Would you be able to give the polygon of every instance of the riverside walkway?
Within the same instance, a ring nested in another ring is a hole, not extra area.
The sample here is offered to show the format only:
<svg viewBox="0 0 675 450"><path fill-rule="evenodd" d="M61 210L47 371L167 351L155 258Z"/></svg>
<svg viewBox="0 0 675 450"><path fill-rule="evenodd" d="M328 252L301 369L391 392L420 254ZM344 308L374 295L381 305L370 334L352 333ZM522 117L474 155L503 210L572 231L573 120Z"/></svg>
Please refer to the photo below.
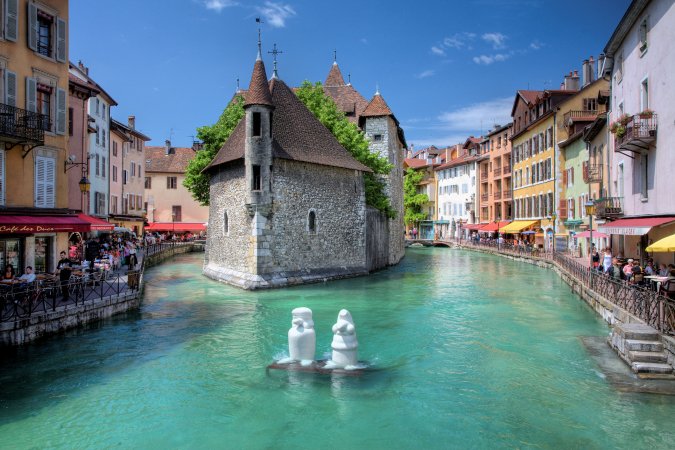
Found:
<svg viewBox="0 0 675 450"><path fill-rule="evenodd" d="M122 266L106 272L81 273L73 276L66 286L68 293L67 299L63 294L63 287L57 278L45 276L28 286L18 284L3 286L0 291L0 345L11 345L22 344L43 336L98 320L138 307L143 289L143 275L145 269L176 254L201 249L202 243L193 242L169 242L149 245L139 249L137 253L138 263L134 268Z"/></svg>

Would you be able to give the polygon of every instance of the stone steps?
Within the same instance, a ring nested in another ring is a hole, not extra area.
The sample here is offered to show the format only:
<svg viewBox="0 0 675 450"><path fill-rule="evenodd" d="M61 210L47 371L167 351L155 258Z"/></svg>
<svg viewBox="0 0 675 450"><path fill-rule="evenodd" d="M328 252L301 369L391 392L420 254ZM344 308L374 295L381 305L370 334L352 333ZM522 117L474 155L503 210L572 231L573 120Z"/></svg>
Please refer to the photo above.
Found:
<svg viewBox="0 0 675 450"><path fill-rule="evenodd" d="M663 343L657 340L643 340L625 339L626 351L651 352L663 352L664 348Z"/></svg>
<svg viewBox="0 0 675 450"><path fill-rule="evenodd" d="M629 359L634 362L647 363L658 363L663 364L667 363L667 356L664 352L648 351L629 351L628 354Z"/></svg>
<svg viewBox="0 0 675 450"><path fill-rule="evenodd" d="M632 370L640 376L644 374L655 375L668 375L673 376L673 368L671 365L663 363L636 362L634 361L631 365Z"/></svg>

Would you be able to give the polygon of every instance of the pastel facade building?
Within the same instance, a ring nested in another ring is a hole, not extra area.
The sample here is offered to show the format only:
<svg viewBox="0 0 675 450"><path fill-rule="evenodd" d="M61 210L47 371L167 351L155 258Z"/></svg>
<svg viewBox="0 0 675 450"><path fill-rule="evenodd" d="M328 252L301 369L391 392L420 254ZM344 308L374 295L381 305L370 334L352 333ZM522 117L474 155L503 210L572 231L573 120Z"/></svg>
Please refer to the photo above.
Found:
<svg viewBox="0 0 675 450"><path fill-rule="evenodd" d="M464 224L475 223L475 212L474 208L477 184L477 166L478 156L475 148L469 149L464 146L456 146L447 161L435 168L437 184L437 204L436 237L443 239L452 238L458 238Z"/></svg>

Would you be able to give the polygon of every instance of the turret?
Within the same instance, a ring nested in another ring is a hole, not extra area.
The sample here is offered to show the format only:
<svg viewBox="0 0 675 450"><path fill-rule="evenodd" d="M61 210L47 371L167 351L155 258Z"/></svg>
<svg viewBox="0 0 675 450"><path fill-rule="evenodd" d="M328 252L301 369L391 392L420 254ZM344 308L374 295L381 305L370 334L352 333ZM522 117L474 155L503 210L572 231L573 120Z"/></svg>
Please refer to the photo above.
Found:
<svg viewBox="0 0 675 450"><path fill-rule="evenodd" d="M252 216L257 210L266 216L271 204L270 185L272 158L272 138L273 112L274 108L264 65L259 52L254 66L249 88L246 94L244 107L246 116L245 164L247 188L247 205Z"/></svg>

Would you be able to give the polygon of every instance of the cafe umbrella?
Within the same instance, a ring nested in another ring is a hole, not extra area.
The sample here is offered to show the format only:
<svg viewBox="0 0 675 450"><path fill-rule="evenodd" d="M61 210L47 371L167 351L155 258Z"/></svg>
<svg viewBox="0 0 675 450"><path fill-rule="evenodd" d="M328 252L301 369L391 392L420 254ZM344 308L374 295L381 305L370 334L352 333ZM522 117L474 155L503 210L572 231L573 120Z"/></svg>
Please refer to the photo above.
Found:
<svg viewBox="0 0 675 450"><path fill-rule="evenodd" d="M675 234L674 234L662 239L661 239L650 245L646 249L647 252L675 252Z"/></svg>

